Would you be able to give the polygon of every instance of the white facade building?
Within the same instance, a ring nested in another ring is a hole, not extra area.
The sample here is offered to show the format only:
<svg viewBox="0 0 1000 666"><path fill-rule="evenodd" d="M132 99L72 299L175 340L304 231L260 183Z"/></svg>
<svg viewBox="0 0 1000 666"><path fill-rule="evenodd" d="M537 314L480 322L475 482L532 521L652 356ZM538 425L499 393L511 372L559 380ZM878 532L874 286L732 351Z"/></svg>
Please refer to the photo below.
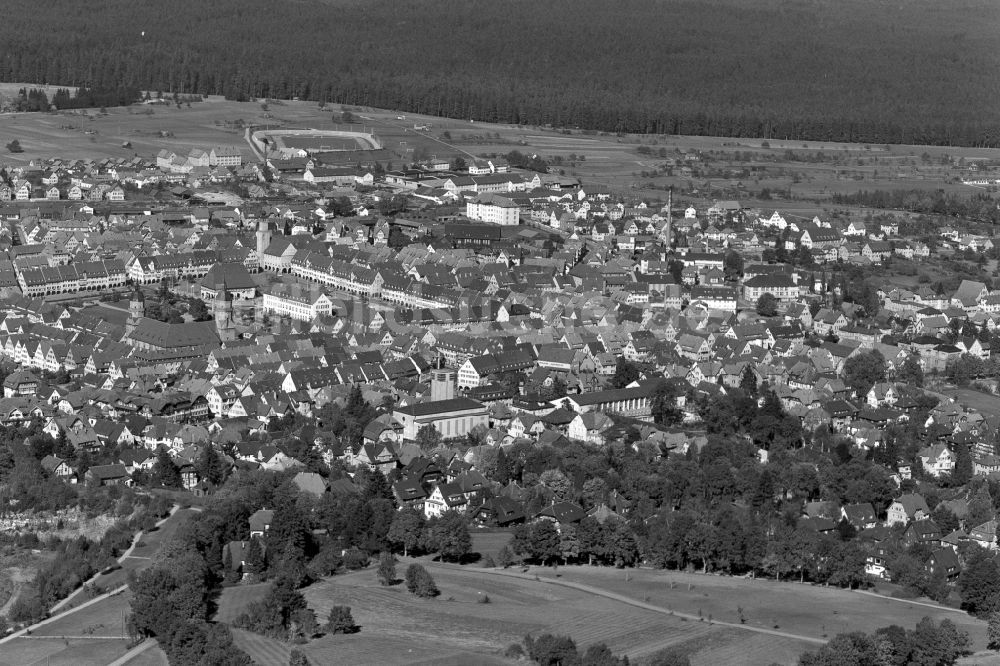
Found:
<svg viewBox="0 0 1000 666"><path fill-rule="evenodd" d="M466 214L470 219L508 226L517 225L520 221L520 207L509 199L492 194L483 194L467 201Z"/></svg>

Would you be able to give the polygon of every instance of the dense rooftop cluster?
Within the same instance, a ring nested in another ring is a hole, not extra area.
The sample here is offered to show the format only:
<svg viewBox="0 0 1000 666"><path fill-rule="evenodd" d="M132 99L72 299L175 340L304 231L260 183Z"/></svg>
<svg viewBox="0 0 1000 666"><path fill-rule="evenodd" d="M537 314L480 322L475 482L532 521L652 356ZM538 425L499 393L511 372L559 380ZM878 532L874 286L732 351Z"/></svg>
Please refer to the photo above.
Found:
<svg viewBox="0 0 1000 666"><path fill-rule="evenodd" d="M350 528L332 519L342 511L375 511L372 493L420 531L444 521L515 528L509 559L582 561L764 573L848 586L887 576L925 594L943 598L963 569L980 565L997 546L993 482L1000 469L997 416L956 395L954 385L989 388L998 372L992 356L1000 295L979 267L997 256L991 237L960 220L945 228L918 216L836 214L809 218L727 202L646 202L560 176L520 170L498 158L463 165L427 163L402 171L347 166L325 173L307 157L228 167L230 204L221 205L218 184L180 172L176 154L156 170L165 183L123 202L12 202L0 209L0 275L6 295L0 325L0 352L5 358L0 424L10 432L26 427L45 475L71 483L165 485L211 496L230 474L273 473L330 509L296 519L369 555L408 544L388 529L395 519ZM251 542L285 519L264 492L216 545L231 576L242 577ZM966 272L935 281L919 267L927 262L950 262ZM871 276L912 276L886 287ZM325 542L309 543L307 556L323 552ZM31 167L12 176L31 180Z"/></svg>

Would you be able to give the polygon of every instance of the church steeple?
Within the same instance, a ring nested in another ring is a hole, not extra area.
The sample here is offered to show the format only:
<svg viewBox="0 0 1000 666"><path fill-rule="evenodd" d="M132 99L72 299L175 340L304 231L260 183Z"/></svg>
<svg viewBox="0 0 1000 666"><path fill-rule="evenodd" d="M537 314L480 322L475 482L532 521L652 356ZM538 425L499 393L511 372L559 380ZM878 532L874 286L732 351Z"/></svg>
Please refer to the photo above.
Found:
<svg viewBox="0 0 1000 666"><path fill-rule="evenodd" d="M144 297L137 284L130 299L129 308L129 316L126 322L126 336L130 336L138 325L141 319L145 317L145 310Z"/></svg>
<svg viewBox="0 0 1000 666"><path fill-rule="evenodd" d="M237 335L233 318L233 305L232 296L228 291L224 278L223 282L213 301L213 313L217 332L219 337L222 342L228 342L236 339Z"/></svg>
<svg viewBox="0 0 1000 666"><path fill-rule="evenodd" d="M260 261L263 255L264 251L270 243L271 239L271 232L268 220L267 219L259 219L256 234L258 261Z"/></svg>

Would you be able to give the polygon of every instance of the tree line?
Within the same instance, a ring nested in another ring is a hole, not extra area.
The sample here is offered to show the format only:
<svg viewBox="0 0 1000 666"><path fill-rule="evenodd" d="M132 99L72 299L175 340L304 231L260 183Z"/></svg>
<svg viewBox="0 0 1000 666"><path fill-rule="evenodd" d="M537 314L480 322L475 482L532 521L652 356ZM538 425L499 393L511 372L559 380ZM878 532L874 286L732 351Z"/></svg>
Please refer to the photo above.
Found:
<svg viewBox="0 0 1000 666"><path fill-rule="evenodd" d="M960 657L970 654L971 642L967 633L959 629L951 620L945 619L936 624L931 618L924 616L912 631L896 625L880 628L871 634L858 631L836 635L830 642L816 651L804 653L800 658L799 666L839 666L847 664L921 664L943 666L954 664Z"/></svg>
<svg viewBox="0 0 1000 666"><path fill-rule="evenodd" d="M853 193L833 193L833 203L840 205L858 205L873 208L903 210L920 213L965 218L979 222L994 223L1000 221L1000 210L997 209L996 200L985 194L977 194L971 197L961 197L954 194L947 194L942 190L931 191L925 190L901 190L863 190Z"/></svg>
<svg viewBox="0 0 1000 666"><path fill-rule="evenodd" d="M45 90L37 88L22 88L10 105L13 110L22 112L47 111L54 106L57 110L121 106L128 105L140 99L140 92L137 87L119 86L108 88L104 87L94 88L83 86L72 93L66 88L58 88L50 100Z"/></svg>
<svg viewBox="0 0 1000 666"><path fill-rule="evenodd" d="M656 0L631 0L625 7L593 0L558 0L542 4L521 0L501 5L481 0L456 5L438 0L415 4L320 1L276 4L262 0L178 1L168 14L158 6L117 0L86 8L67 0L50 0L43 14L28 5L12 7L0 31L5 48L0 63L0 80L83 86L99 90L138 89L224 95L231 99L292 98L380 107L479 121L631 132L882 143L911 143L1000 146L1000 111L995 107L998 42L996 6L984 0L964 0L942 21L934 4L913 5L903 18L890 6L858 0L796 7L774 0L748 4L733 1L672 3L668 11ZM487 29L502 22L506 30Z"/></svg>

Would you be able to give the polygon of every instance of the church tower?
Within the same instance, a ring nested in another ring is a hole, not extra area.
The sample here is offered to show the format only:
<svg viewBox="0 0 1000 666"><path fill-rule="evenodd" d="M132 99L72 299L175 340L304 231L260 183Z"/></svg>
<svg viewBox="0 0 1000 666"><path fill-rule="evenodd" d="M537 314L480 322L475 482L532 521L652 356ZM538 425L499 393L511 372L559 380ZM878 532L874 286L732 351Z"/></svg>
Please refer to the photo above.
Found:
<svg viewBox="0 0 1000 666"><path fill-rule="evenodd" d="M266 248L270 245L271 239L271 232L269 224L266 219L260 219L258 222L257 230L256 234L258 261L260 261Z"/></svg>
<svg viewBox="0 0 1000 666"><path fill-rule="evenodd" d="M667 214L667 219L664 231L665 231L664 237L666 249L669 252L671 248L672 237L672 186L668 191Z"/></svg>
<svg viewBox="0 0 1000 666"><path fill-rule="evenodd" d="M223 343L235 340L237 336L237 333L233 319L233 306L232 295L228 293L224 281L222 287L217 293L213 303L213 314L216 328L219 338Z"/></svg>
<svg viewBox="0 0 1000 666"><path fill-rule="evenodd" d="M130 336L138 325L140 320L145 317L145 310L144 297L137 284L129 302L129 315L126 321L126 336Z"/></svg>

